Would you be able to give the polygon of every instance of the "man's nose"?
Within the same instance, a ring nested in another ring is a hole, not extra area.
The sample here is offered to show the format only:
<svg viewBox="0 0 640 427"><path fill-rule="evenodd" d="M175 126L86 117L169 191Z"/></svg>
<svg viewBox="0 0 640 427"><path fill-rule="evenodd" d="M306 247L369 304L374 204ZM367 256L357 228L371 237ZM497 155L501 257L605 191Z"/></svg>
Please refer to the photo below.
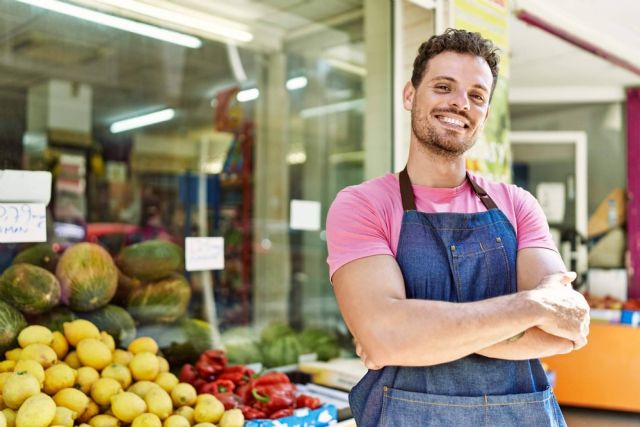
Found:
<svg viewBox="0 0 640 427"><path fill-rule="evenodd" d="M467 111L470 109L470 105L468 95L463 91L456 91L451 93L450 105L451 105L460 110Z"/></svg>

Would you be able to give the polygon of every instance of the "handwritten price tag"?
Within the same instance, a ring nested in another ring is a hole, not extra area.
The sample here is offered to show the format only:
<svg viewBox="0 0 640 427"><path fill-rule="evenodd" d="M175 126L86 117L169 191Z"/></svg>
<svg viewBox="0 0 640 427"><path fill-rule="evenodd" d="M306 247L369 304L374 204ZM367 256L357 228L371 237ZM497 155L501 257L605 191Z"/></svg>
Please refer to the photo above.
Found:
<svg viewBox="0 0 640 427"><path fill-rule="evenodd" d="M224 269L224 239L221 237L187 237L185 241L185 249L186 271L199 271L220 270Z"/></svg>
<svg viewBox="0 0 640 427"><path fill-rule="evenodd" d="M46 229L46 204L8 203L0 203L0 243L39 242L46 242L47 238Z"/></svg>

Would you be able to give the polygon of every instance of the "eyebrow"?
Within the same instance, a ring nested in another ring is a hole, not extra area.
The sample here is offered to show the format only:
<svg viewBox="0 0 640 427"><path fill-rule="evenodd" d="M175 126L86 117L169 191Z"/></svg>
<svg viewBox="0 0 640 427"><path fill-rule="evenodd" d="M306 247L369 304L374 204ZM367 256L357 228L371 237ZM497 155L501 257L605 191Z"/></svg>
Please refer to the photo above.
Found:
<svg viewBox="0 0 640 427"><path fill-rule="evenodd" d="M435 76L435 77L431 79L431 81L438 80L445 80L453 82L457 82L454 78L447 76ZM486 92L490 91L483 85L477 83L472 86L479 89L480 89Z"/></svg>

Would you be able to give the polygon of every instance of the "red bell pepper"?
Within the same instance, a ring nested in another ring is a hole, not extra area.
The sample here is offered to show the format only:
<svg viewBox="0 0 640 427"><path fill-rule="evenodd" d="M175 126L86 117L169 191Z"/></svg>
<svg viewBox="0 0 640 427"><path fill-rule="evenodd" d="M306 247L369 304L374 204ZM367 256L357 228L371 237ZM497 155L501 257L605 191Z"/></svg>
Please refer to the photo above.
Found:
<svg viewBox="0 0 640 427"><path fill-rule="evenodd" d="M250 406L241 406L240 409L246 419L251 419L268 418L266 413L260 410L254 408Z"/></svg>
<svg viewBox="0 0 640 427"><path fill-rule="evenodd" d="M262 385L256 385L252 390L252 394L256 401L253 407L262 410L268 414L281 410L281 409L294 408L296 400L296 389L294 384L290 383L276 383L278 384Z"/></svg>
<svg viewBox="0 0 640 427"><path fill-rule="evenodd" d="M218 375L217 379L225 379L230 380L236 385L241 385L246 383L256 374L253 370L243 365L238 365L234 366L228 366Z"/></svg>
<svg viewBox="0 0 640 427"><path fill-rule="evenodd" d="M235 386L232 381L223 379L218 379L208 383L202 387L201 392L204 393L216 394L219 393L234 392Z"/></svg>
<svg viewBox="0 0 640 427"><path fill-rule="evenodd" d="M271 414L269 418L274 419L291 416L293 415L293 409L289 408L285 408L287 409L282 409L275 412Z"/></svg>
<svg viewBox="0 0 640 427"><path fill-rule="evenodd" d="M285 383L290 383L290 379L286 374L278 372L270 372L261 376L256 379L254 385L257 386L276 384Z"/></svg>
<svg viewBox="0 0 640 427"><path fill-rule="evenodd" d="M227 364L227 358L223 350L208 350L201 354L195 366L201 378L210 380L215 378L215 376L226 368Z"/></svg>
<svg viewBox="0 0 640 427"><path fill-rule="evenodd" d="M244 405L244 401L236 394L229 392L224 393L214 393L214 395L224 406L226 410L237 408L239 408Z"/></svg>
<svg viewBox="0 0 640 427"><path fill-rule="evenodd" d="M319 399L305 394L302 394L297 397L296 402L296 408L303 408L316 409L322 405Z"/></svg>
<svg viewBox="0 0 640 427"><path fill-rule="evenodd" d="M198 372L194 366L190 364L184 364L180 372L179 377L180 382L185 382L193 385L193 381L197 379L198 377Z"/></svg>

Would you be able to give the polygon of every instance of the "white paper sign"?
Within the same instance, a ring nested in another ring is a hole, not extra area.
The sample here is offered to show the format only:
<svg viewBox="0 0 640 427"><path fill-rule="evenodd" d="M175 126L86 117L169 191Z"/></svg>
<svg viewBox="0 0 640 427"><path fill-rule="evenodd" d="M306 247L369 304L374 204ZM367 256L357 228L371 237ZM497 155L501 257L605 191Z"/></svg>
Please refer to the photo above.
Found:
<svg viewBox="0 0 640 427"><path fill-rule="evenodd" d="M545 183L538 183L536 190L536 197L542 208L547 218L547 221L551 223L559 223L563 222L565 213L565 187L564 183L550 182Z"/></svg>
<svg viewBox="0 0 640 427"><path fill-rule="evenodd" d="M293 230L300 230L317 231L321 229L321 203L317 201L297 200L291 200L290 209L290 228Z"/></svg>
<svg viewBox="0 0 640 427"><path fill-rule="evenodd" d="M35 203L0 203L0 243L40 242L47 242L46 215L46 205Z"/></svg>
<svg viewBox="0 0 640 427"><path fill-rule="evenodd" d="M185 249L186 271L199 271L220 270L224 269L224 239L221 237L187 237L185 241Z"/></svg>

